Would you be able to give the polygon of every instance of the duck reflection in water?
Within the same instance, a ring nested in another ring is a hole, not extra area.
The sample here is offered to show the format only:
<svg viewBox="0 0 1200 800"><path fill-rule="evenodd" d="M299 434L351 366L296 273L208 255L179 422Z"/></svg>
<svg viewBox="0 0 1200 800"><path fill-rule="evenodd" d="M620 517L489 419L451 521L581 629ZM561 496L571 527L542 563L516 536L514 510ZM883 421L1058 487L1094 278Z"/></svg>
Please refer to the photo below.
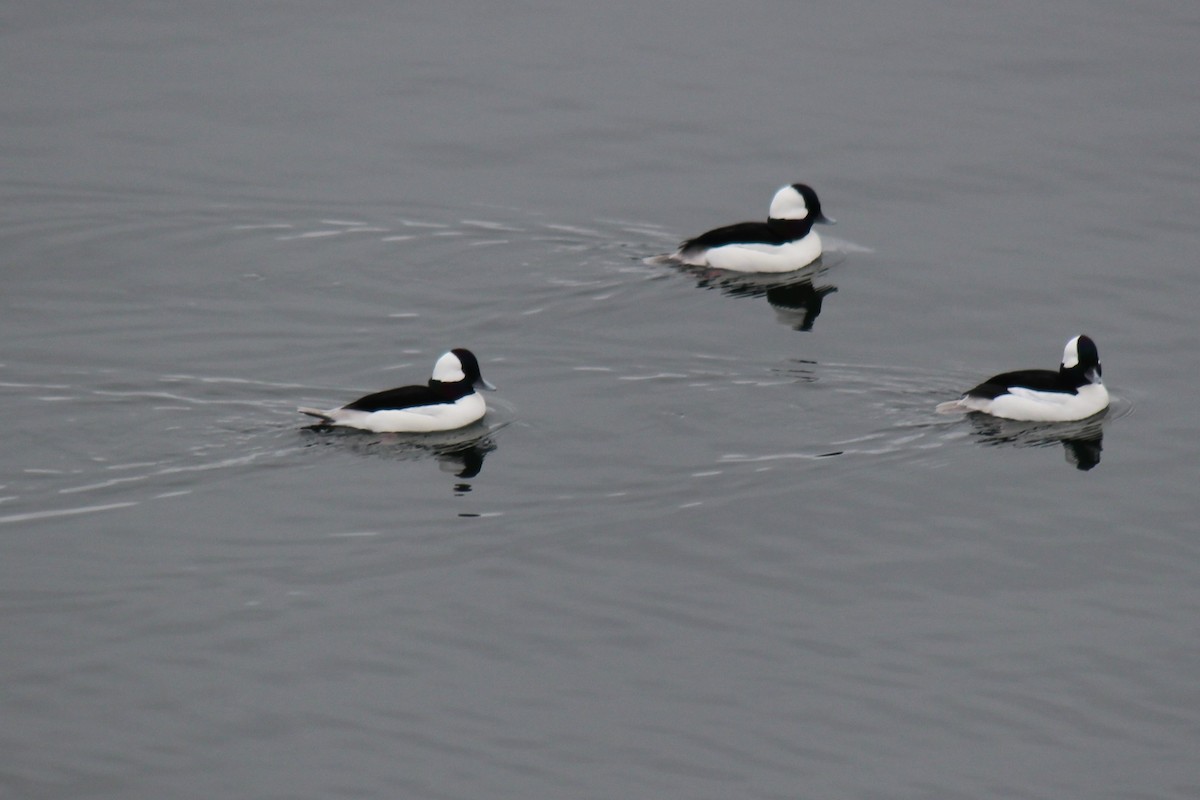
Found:
<svg viewBox="0 0 1200 800"><path fill-rule="evenodd" d="M732 297L765 297L780 322L797 331L810 331L822 310L824 297L837 291L837 287L832 285L817 286L815 282L828 270L821 267L819 258L814 265L798 272L785 275L773 274L747 274L707 268L698 271L694 268L682 267L681 269L696 278L698 288L715 290Z"/></svg>
<svg viewBox="0 0 1200 800"><path fill-rule="evenodd" d="M1101 457L1103 433L1102 422L1106 414L1102 413L1086 420L1070 423L1034 423L1005 420L979 413L969 415L976 437L987 446L1044 447L1063 444L1065 461L1081 471L1088 471L1098 465Z"/></svg>
<svg viewBox="0 0 1200 800"><path fill-rule="evenodd" d="M484 431L467 429L441 434L412 434L370 433L322 424L305 427L306 432L323 434L308 445L339 446L359 454L399 461L418 461L433 458L441 470L461 479L469 479L480 475L485 457L498 448L491 436L492 429L479 425ZM470 491L469 485L459 485L455 491Z"/></svg>

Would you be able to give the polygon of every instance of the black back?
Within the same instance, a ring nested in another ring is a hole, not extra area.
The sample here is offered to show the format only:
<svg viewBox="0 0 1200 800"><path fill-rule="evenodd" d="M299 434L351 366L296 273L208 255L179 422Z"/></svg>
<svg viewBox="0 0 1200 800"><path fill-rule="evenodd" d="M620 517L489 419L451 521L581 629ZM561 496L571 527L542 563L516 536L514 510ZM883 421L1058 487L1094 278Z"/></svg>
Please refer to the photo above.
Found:
<svg viewBox="0 0 1200 800"><path fill-rule="evenodd" d="M1068 381L1064 381L1060 372L1048 370L1023 370L1010 372L994 376L966 392L966 396L992 399L1006 393L1013 387L1019 387L1048 392L1066 392L1075 394L1080 383L1073 385Z"/></svg>
<svg viewBox="0 0 1200 800"><path fill-rule="evenodd" d="M469 380L450 383L435 381L431 379L427 386L413 385L391 389L369 394L343 407L347 409L371 412L383 410L395 410L444 403L452 403L462 397L471 394L474 390Z"/></svg>
<svg viewBox="0 0 1200 800"><path fill-rule="evenodd" d="M761 243L775 245L781 245L801 239L809 233L813 224L812 214L808 218L799 220L787 219L770 219L766 222L743 222L717 228L683 242L680 246L682 250L705 249L738 243Z"/></svg>

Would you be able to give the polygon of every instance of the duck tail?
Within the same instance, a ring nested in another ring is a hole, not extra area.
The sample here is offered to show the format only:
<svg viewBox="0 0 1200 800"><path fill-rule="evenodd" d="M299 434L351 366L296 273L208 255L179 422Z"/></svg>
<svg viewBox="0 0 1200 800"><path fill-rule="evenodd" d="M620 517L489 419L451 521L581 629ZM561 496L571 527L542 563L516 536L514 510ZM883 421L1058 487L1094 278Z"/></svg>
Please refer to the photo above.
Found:
<svg viewBox="0 0 1200 800"><path fill-rule="evenodd" d="M335 420L330 416L328 412L313 408L307 407L298 407L297 412L319 419L324 422L331 423Z"/></svg>
<svg viewBox="0 0 1200 800"><path fill-rule="evenodd" d="M676 265L680 263L679 255L677 251L676 253L664 254L647 257L642 260L642 263L651 266L657 266Z"/></svg>

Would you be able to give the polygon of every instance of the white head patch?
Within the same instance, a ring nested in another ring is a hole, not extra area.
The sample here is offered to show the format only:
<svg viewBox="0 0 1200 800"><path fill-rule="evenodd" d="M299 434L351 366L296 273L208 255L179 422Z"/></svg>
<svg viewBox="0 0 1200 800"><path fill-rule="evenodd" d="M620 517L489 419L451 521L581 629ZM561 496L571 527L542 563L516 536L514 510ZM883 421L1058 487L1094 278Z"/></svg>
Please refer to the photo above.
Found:
<svg viewBox="0 0 1200 800"><path fill-rule="evenodd" d="M466 377L459 359L453 352L447 352L439 358L434 367L432 375L432 379L440 382L453 383L461 381Z"/></svg>
<svg viewBox="0 0 1200 800"><path fill-rule="evenodd" d="M1062 362L1062 366L1069 369L1079 365L1078 348L1077 346L1079 337L1077 336L1068 341L1063 353Z"/></svg>
<svg viewBox="0 0 1200 800"><path fill-rule="evenodd" d="M796 189L789 185L778 190L773 199L769 211L769 217L776 219L804 219L808 217L809 211L806 206L804 199Z"/></svg>

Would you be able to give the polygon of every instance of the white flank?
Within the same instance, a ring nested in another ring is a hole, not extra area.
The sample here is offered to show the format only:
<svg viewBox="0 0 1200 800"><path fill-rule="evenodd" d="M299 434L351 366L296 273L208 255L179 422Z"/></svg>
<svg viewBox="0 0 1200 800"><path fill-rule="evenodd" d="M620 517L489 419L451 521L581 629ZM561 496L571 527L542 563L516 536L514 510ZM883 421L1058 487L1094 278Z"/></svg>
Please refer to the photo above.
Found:
<svg viewBox="0 0 1200 800"><path fill-rule="evenodd" d="M713 248L683 258L683 263L698 266L707 266L733 271L755 273L776 273L793 271L807 266L818 258L822 251L821 238L813 231L802 239L782 245L747 243L731 244Z"/></svg>
<svg viewBox="0 0 1200 800"><path fill-rule="evenodd" d="M978 411L1005 419L1041 422L1060 422L1082 420L1099 413L1109 406L1109 395L1103 384L1091 384L1080 388L1077 394L1038 391L1020 387L1012 387L1009 392L993 399L966 397L937 405L936 411L943 413L956 410Z"/></svg>

